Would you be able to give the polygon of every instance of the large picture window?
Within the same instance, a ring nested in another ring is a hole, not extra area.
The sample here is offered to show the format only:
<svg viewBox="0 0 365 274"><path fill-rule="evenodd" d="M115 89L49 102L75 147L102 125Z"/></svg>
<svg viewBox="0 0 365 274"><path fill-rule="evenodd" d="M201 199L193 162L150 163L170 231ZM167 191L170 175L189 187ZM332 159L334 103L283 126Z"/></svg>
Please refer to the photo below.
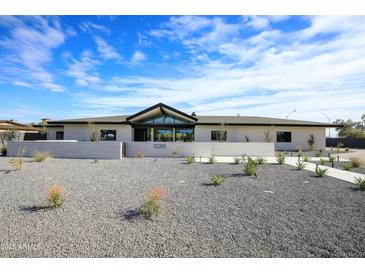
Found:
<svg viewBox="0 0 365 274"><path fill-rule="evenodd" d="M227 139L227 131L211 131L211 141L226 141Z"/></svg>
<svg viewBox="0 0 365 274"><path fill-rule="evenodd" d="M288 143L289 141L289 144L292 140L292 134L291 132L283 131L278 131L276 134L276 141L279 142L284 142Z"/></svg>
<svg viewBox="0 0 365 274"><path fill-rule="evenodd" d="M194 139L194 129L192 128L176 128L175 131L175 141L188 142L192 142Z"/></svg>
<svg viewBox="0 0 365 274"><path fill-rule="evenodd" d="M154 141L157 142L172 142L173 140L173 129L171 128L154 128Z"/></svg>
<svg viewBox="0 0 365 274"><path fill-rule="evenodd" d="M111 141L116 140L116 130L101 130L100 132L101 140L106 140Z"/></svg>

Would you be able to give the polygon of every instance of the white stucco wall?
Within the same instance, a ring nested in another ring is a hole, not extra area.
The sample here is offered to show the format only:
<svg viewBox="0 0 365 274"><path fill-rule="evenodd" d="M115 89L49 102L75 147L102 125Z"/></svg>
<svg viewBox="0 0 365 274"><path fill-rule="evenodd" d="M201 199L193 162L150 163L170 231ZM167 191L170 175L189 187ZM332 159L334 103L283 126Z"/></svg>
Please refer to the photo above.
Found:
<svg viewBox="0 0 365 274"><path fill-rule="evenodd" d="M62 127L48 127L47 130L47 139L50 140L56 140L56 132L59 131L64 131L64 128Z"/></svg>
<svg viewBox="0 0 365 274"><path fill-rule="evenodd" d="M123 155L123 147L121 142L113 141L96 142L92 142L64 141L29 141L13 142L9 142L8 147L8 156L16 156L20 147L23 146L25 150L24 157L32 157L35 151L45 151L49 153L54 157L59 158L91 159L121 159Z"/></svg>
<svg viewBox="0 0 365 274"><path fill-rule="evenodd" d="M295 150L297 146L301 146L303 150L309 150L308 140L310 134L313 134L315 138L315 149L325 148L325 128L317 127L288 127L284 126L282 127L248 126L226 126L224 130L227 130L227 142L246 142L245 136L249 137L249 142L265 142L265 137L264 133L269 130L272 140L275 144L275 149L280 150ZM195 142L211 142L211 131L222 129L218 126L201 126L199 125L195 127ZM288 143L280 143L276 142L276 131L288 131L292 132L292 142Z"/></svg>
<svg viewBox="0 0 365 274"><path fill-rule="evenodd" d="M65 126L64 124L64 139L66 140L70 140L89 141L89 128L87 124L83 124L79 125L70 124L70 125L66 124ZM117 141L131 141L132 135L132 130L131 126L127 125L104 124L96 124L95 128L99 136L98 136L100 139L100 130L117 130Z"/></svg>
<svg viewBox="0 0 365 274"><path fill-rule="evenodd" d="M185 142L187 143L179 142L126 142L126 157L136 157L138 153L142 153L146 157L173 157L173 151L177 151L177 157L186 157L193 154L197 157L208 157L212 155L217 156L240 156L243 154L250 156L274 156L274 143L260 143L252 142L248 143L230 142Z"/></svg>
<svg viewBox="0 0 365 274"><path fill-rule="evenodd" d="M249 142L265 142L264 132L268 130L275 145L275 149L280 150L294 150L300 145L304 151L309 149L308 140L310 134L313 134L315 138L315 149L325 148L325 128L319 127L284 127L246 126L228 126L224 128L227 130L227 142L246 142L245 136L249 137ZM89 130L88 125L71 125L64 125L64 140L70 140L89 141ZM96 129L99 135L102 129L109 130L117 130L117 141L128 142L132 141L132 134L133 128L129 125L124 125L104 124L100 125L96 124ZM220 126L201 126L199 125L195 127L195 142L211 142L211 131L216 130L220 130ZM292 132L292 141L289 143L280 143L276 142L276 131L288 131ZM56 131L62 131L62 128L49 128L49 140L55 140L56 136Z"/></svg>

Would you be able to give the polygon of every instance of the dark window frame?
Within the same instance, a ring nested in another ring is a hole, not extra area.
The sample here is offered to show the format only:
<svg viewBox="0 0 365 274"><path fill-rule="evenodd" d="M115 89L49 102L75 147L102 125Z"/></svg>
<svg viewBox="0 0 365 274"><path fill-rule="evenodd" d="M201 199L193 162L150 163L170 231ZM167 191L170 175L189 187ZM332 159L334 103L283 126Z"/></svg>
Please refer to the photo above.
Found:
<svg viewBox="0 0 365 274"><path fill-rule="evenodd" d="M279 143L291 143L292 141L292 132L290 131L277 131L276 134L276 142Z"/></svg>
<svg viewBox="0 0 365 274"><path fill-rule="evenodd" d="M227 141L227 130L224 130L224 139L222 140L219 139L219 137L221 130L212 130L211 133L211 141L225 141L223 142Z"/></svg>
<svg viewBox="0 0 365 274"><path fill-rule="evenodd" d="M56 140L64 140L64 131L56 131ZM60 133L62 136L62 138L59 138Z"/></svg>
<svg viewBox="0 0 365 274"><path fill-rule="evenodd" d="M103 141L116 141L117 137L117 130L106 129L102 129L101 131L100 129L100 140ZM114 135L114 138L109 138L109 136L108 136L110 132ZM106 138L103 137L106 136Z"/></svg>

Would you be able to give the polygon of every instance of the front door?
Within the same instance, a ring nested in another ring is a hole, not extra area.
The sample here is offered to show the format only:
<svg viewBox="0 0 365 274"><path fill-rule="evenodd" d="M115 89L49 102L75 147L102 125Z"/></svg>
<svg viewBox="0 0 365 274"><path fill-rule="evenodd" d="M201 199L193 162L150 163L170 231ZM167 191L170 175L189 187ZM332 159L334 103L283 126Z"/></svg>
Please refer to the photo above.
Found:
<svg viewBox="0 0 365 274"><path fill-rule="evenodd" d="M150 140L147 140L147 129L145 128L135 128L134 131L134 141L143 141L145 142Z"/></svg>

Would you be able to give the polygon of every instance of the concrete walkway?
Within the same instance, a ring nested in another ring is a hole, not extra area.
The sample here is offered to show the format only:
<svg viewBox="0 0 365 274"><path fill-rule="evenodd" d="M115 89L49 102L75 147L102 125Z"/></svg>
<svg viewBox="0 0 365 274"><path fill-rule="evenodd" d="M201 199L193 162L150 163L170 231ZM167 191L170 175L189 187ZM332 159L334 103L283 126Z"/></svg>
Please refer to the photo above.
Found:
<svg viewBox="0 0 365 274"><path fill-rule="evenodd" d="M365 174L362 174L354 172L337 169L326 166L318 165L320 168L324 168L328 170L327 173L328 176L340 179L351 183L355 183L355 178L365 178ZM234 159L239 157L220 157L215 157L216 162L221 163L234 163ZM298 160L298 157L285 157L285 163L292 166L296 167L296 164ZM304 169L310 171L315 172L316 164L312 163L306 162L306 165ZM201 158L195 157L196 162L207 163L210 159L206 157ZM277 163L276 158L274 157L262 157L269 163ZM310 161L319 161L320 159L324 159L328 160L328 157L310 157ZM340 162L349 161L346 159L340 158ZM258 157L250 157L255 159ZM303 160L303 157L300 159Z"/></svg>
<svg viewBox="0 0 365 274"><path fill-rule="evenodd" d="M343 180L351 183L355 183L355 178L361 178L365 179L365 175L359 173L333 168L326 166L318 165L318 167L323 169L324 168L328 170L327 173L328 176ZM285 159L285 163L292 166L296 166L298 159L293 157L289 157ZM310 171L315 172L316 168L316 164L305 162L306 165L304 169ZM311 158L314 160L316 159Z"/></svg>

